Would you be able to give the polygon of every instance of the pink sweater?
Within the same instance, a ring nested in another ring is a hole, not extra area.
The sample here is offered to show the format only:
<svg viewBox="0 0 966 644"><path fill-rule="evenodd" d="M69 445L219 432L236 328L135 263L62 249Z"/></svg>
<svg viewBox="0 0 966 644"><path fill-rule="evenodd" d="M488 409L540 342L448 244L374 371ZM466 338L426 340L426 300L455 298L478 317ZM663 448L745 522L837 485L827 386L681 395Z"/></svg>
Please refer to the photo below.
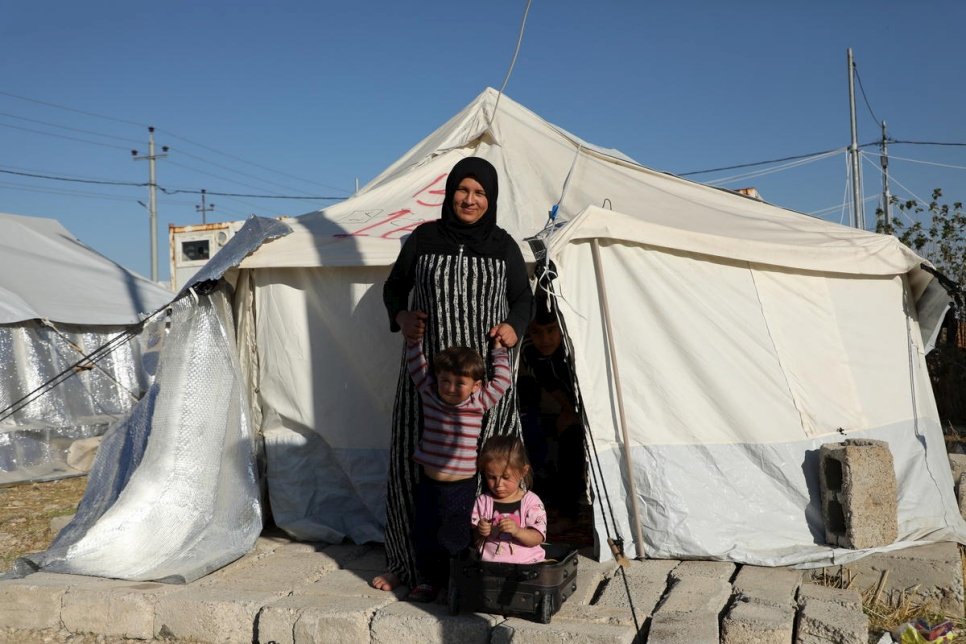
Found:
<svg viewBox="0 0 966 644"><path fill-rule="evenodd" d="M482 430L482 420L485 412L497 403L509 387L511 380L511 372L507 350L501 347L493 349L494 367L494 377L479 391L458 405L450 405L439 398L435 377L430 371L420 342L407 343L407 365L413 381L421 397L424 423L421 440L415 451L414 460L419 464L437 469L444 473L468 478L476 474L476 463L479 437Z"/></svg>
<svg viewBox="0 0 966 644"><path fill-rule="evenodd" d="M525 546L508 534L499 532L495 528L484 542L480 558L484 561L490 561L519 564L539 563L547 557L542 546ZM520 502L519 512L509 515L520 527L537 529L546 539L547 527L547 515L542 501L535 493L527 491ZM488 494L482 494L477 499L471 517L472 526L476 526L482 518L495 523L505 516L494 510L494 498Z"/></svg>

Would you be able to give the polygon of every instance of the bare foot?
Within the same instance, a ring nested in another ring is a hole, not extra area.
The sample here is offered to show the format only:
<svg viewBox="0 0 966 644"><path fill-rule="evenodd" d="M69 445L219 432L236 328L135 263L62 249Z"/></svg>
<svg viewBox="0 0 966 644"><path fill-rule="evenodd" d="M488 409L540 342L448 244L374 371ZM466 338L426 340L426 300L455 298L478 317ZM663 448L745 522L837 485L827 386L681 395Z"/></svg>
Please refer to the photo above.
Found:
<svg viewBox="0 0 966 644"><path fill-rule="evenodd" d="M386 572L372 579L370 583L373 588L384 591L391 591L400 585L401 582L398 576L391 572Z"/></svg>

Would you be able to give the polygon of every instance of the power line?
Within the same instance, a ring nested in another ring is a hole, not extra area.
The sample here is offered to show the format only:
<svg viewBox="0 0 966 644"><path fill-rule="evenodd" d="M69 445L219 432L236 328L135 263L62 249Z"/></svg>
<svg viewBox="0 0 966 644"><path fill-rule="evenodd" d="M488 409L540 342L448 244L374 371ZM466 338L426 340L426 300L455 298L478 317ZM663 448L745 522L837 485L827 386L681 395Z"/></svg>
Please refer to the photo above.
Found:
<svg viewBox="0 0 966 644"><path fill-rule="evenodd" d="M842 147L806 154L790 156L782 158L727 166L704 170L681 173L676 173L676 176L682 177L728 170L752 167L814 157L845 151L848 148Z"/></svg>
<svg viewBox="0 0 966 644"><path fill-rule="evenodd" d="M76 141L93 145L123 150L127 150L127 148L125 147L99 142L58 134L3 123L0 123L0 127L4 127L53 137L68 140Z"/></svg>
<svg viewBox="0 0 966 644"><path fill-rule="evenodd" d="M147 187L149 183L85 179L0 169L0 173L50 180L101 185L112 185L132 187ZM341 201L347 197L341 196L297 195L258 194L246 194L225 192L207 191L206 194L220 196L277 199L310 200L332 200ZM201 194L200 188L196 190L188 189L167 189L160 186L157 188L166 194Z"/></svg>
<svg viewBox="0 0 966 644"><path fill-rule="evenodd" d="M70 127L46 121L30 118L4 112L0 112L0 116L16 119L49 126L71 131L83 133L133 143L141 143L138 140L115 136L94 131Z"/></svg>
<svg viewBox="0 0 966 644"><path fill-rule="evenodd" d="M0 91L0 95L2 95L29 102L85 115L112 121L133 125L144 128L149 126L144 124L86 111L68 107L44 101L21 96L7 92Z"/></svg>
<svg viewBox="0 0 966 644"><path fill-rule="evenodd" d="M61 181L102 185L116 185L123 186L144 187L148 185L147 183L127 182L108 180L101 180L85 179L57 176L0 169L0 173L9 174L27 177Z"/></svg>
<svg viewBox="0 0 966 644"><path fill-rule="evenodd" d="M279 171L225 152L220 151L205 145L196 142L161 128L157 128L157 132L163 132L168 136L178 139L209 151L261 169L304 182L338 190L342 190L342 188L325 184ZM183 150L179 153L189 156Z"/></svg>
<svg viewBox="0 0 966 644"><path fill-rule="evenodd" d="M302 178L273 169L215 149L191 140L162 128L156 128L157 131L212 152L261 169L308 183L338 190L344 190L341 188ZM54 103L22 96L8 92L0 91L1 95L28 102L79 114L140 127L148 127L147 125L133 121L77 109ZM130 142L134 140L99 133L82 130L13 115L6 115L12 117L70 130L84 132ZM8 125L0 124L3 126L49 136L53 136L86 143L111 147L117 147L102 143L67 137L46 132ZM231 170L240 174L245 174L238 171ZM186 152L180 151L188 156Z"/></svg>
<svg viewBox="0 0 966 644"><path fill-rule="evenodd" d="M866 105L875 123L882 123L876 116L870 104L864 89L862 82L861 77L858 72L857 64L853 63L853 70L855 71L855 75L858 81L859 87Z"/></svg>

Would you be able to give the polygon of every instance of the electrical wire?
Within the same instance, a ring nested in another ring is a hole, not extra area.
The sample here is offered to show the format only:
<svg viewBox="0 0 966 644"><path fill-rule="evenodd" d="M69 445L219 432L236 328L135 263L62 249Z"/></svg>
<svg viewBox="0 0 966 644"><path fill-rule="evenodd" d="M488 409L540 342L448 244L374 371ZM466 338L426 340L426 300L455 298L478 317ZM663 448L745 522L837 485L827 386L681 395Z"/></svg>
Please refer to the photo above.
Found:
<svg viewBox="0 0 966 644"><path fill-rule="evenodd" d="M100 185L111 185L131 187L148 187L150 183L140 182L129 182L106 180L85 179L0 169L0 173L41 179ZM347 197L341 196L297 195L263 194L247 194L211 191L205 190L206 194L211 195L230 196L255 198L308 200L312 201L319 200L330 200L341 201ZM201 194L201 189L168 189L158 185L158 189L167 194ZM173 163L175 165L206 174L211 174L195 168L181 164ZM236 183L240 183L226 178L224 179Z"/></svg>
<svg viewBox="0 0 966 644"><path fill-rule="evenodd" d="M181 149L169 148L170 151L201 161L209 165L229 171L245 177L284 188L296 192L301 192L298 188L291 187L268 179L230 168L230 167L216 163L202 157L192 154Z"/></svg>
<svg viewBox="0 0 966 644"><path fill-rule="evenodd" d="M819 154L813 157L808 157L791 162L787 164L759 171L741 174L714 180L707 183L707 185L718 186L732 181L741 180L763 176L788 169L804 165L836 155L846 150L841 149Z"/></svg>
<svg viewBox="0 0 966 644"><path fill-rule="evenodd" d="M956 165L939 163L913 159L891 155L889 155L889 161L896 160L920 164L946 168L966 170L966 166L960 166Z"/></svg>
<svg viewBox="0 0 966 644"><path fill-rule="evenodd" d="M863 86L861 78L858 71L858 65L853 61L853 70L858 81L859 87L864 100L867 107L875 123L879 124L881 122L876 116L870 104Z"/></svg>
<svg viewBox="0 0 966 644"><path fill-rule="evenodd" d="M101 142L91 141L74 137L28 128L2 123L0 123L0 127L19 130L51 137L80 142L92 145L128 151L128 148Z"/></svg>
<svg viewBox="0 0 966 644"><path fill-rule="evenodd" d="M807 154L795 155L771 160L740 164L684 173L675 173L675 176L682 177L711 173L720 171L765 165L814 157L839 152L846 151L848 147L841 147Z"/></svg>
<svg viewBox="0 0 966 644"><path fill-rule="evenodd" d="M532 0L527 0L527 2L521 23L518 37L514 52L508 69L494 105L494 109L488 121L488 127L496 116L500 100L511 76L522 44L526 23Z"/></svg>
<svg viewBox="0 0 966 644"><path fill-rule="evenodd" d="M7 92L0 91L0 95L2 95L29 102L89 116L145 128L149 126L136 122L95 113L68 107L49 102L44 101L21 96Z"/></svg>
<svg viewBox="0 0 966 644"><path fill-rule="evenodd" d="M99 136L106 138L138 144L140 141L134 139L130 139L102 133L90 130L71 127L36 119L16 115L4 112L0 112L0 116L6 117L58 128L70 131Z"/></svg>
<svg viewBox="0 0 966 644"><path fill-rule="evenodd" d="M171 137L178 139L216 154L271 172L307 183L337 190L343 190L342 188L325 184L286 173L265 166L225 152L220 151L200 143L191 140L165 129L156 128L156 132L162 132ZM186 154L182 149L181 153Z"/></svg>

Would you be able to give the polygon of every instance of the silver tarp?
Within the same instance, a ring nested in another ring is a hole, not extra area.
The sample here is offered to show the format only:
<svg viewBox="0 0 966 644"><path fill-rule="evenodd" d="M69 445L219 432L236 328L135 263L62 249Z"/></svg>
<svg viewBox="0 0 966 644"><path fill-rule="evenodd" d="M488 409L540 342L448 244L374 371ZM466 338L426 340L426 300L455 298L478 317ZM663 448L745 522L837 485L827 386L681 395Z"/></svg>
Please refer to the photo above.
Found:
<svg viewBox="0 0 966 644"><path fill-rule="evenodd" d="M144 328L147 345L161 353L156 378L130 415L107 432L95 459L84 496L73 519L61 532L47 551L19 559L10 575L21 576L37 570L139 580L190 582L238 558L252 547L262 527L251 426L231 325L222 321L232 319L223 293L183 297L172 305L169 316L158 316Z"/></svg>
<svg viewBox="0 0 966 644"><path fill-rule="evenodd" d="M14 324L0 325L0 484L23 481L52 479L81 473L68 465L68 451L74 440L102 435L110 424L126 416L151 382L150 355L142 355L144 348L137 337L122 341L127 328L119 326L78 326L29 320ZM113 348L95 361L84 359L108 344ZM54 386L44 386L55 380L63 380Z"/></svg>

